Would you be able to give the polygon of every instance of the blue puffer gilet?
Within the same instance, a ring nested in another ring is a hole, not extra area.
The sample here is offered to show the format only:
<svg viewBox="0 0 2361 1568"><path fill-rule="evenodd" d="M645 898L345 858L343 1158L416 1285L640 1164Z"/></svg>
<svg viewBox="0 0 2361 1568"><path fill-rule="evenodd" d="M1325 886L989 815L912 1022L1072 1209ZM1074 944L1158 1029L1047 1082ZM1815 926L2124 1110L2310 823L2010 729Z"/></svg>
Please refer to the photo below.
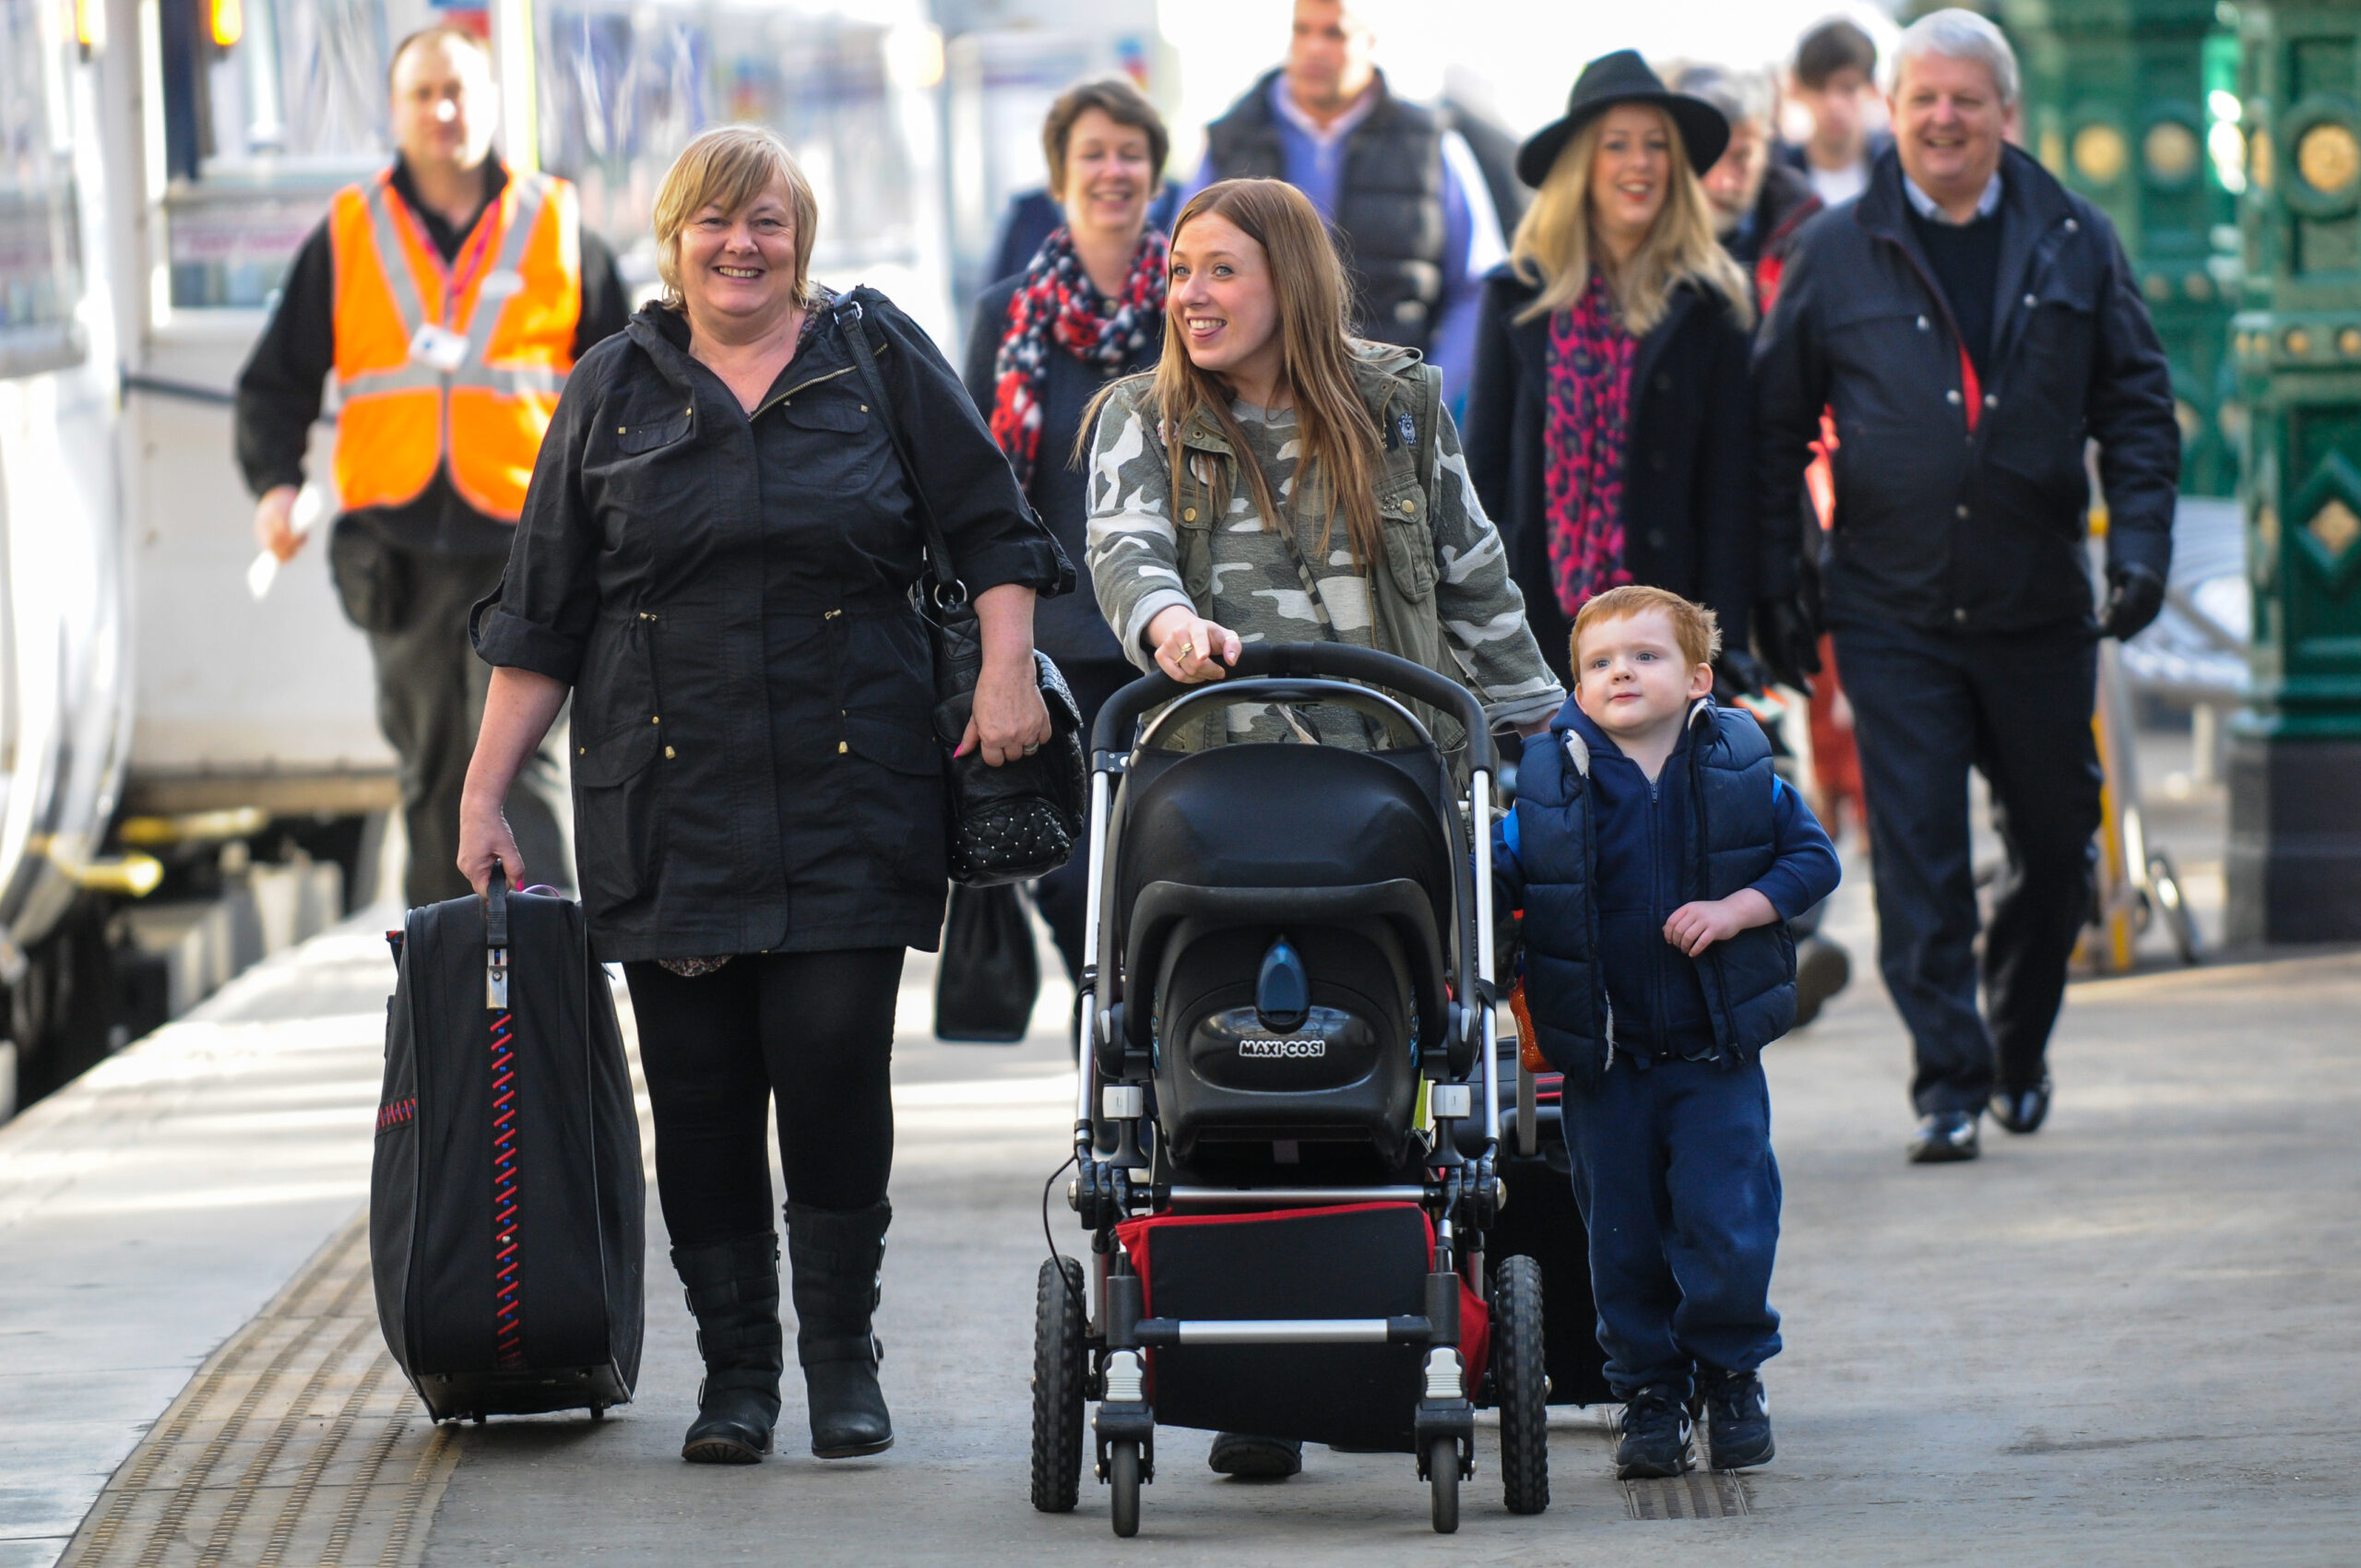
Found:
<svg viewBox="0 0 2361 1568"><path fill-rule="evenodd" d="M1525 885L1525 989L1541 1051L1552 1066L1581 1084L1593 1084L1610 1063L1614 1039L1608 977L1603 973L1594 880L1597 861L1587 748L1562 713L1543 741L1528 742L1518 770L1515 810ZM1726 897L1757 883L1776 858L1774 782L1769 742L1750 713L1703 702L1692 710L1691 742L1685 751L1691 805L1679 901ZM1795 947L1786 921L1779 921L1712 945L1695 962L1721 1058L1748 1057L1789 1030L1795 1018Z"/></svg>

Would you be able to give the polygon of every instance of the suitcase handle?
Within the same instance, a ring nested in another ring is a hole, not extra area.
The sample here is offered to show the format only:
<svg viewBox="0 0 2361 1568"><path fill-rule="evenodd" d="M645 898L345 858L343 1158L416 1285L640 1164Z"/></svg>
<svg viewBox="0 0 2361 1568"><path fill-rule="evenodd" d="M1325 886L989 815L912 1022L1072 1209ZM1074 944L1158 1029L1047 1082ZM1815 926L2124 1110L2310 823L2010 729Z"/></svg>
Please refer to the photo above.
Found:
<svg viewBox="0 0 2361 1568"><path fill-rule="evenodd" d="M508 885L504 865L496 860L487 884L488 906L486 922L487 960L486 1008L494 1011L506 1011L508 1004Z"/></svg>

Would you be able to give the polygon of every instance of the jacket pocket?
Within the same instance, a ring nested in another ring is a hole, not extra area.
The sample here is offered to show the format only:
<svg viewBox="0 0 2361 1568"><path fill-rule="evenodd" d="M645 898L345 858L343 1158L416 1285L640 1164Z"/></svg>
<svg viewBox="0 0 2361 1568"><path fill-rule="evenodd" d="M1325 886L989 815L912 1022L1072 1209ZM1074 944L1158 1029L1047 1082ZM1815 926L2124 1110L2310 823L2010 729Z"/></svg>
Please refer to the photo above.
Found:
<svg viewBox="0 0 2361 1568"><path fill-rule="evenodd" d="M660 826L658 801L662 749L660 724L652 716L621 725L579 748L573 762L578 863L586 898L595 917L645 897L654 886Z"/></svg>
<svg viewBox="0 0 2361 1568"><path fill-rule="evenodd" d="M1987 414L1996 423L1985 445L1992 467L2026 489L2017 497L2049 529L2079 540L2089 489L2083 455L2088 433L2084 399L2090 385L2097 329L2095 300L2078 279L2051 275L2037 284L2013 354Z"/></svg>
<svg viewBox="0 0 2361 1568"><path fill-rule="evenodd" d="M339 517L333 528L327 551L332 579L348 619L360 630L380 636L392 636L406 630L412 621L413 591L412 570L407 553L386 542L365 526L350 517Z"/></svg>
<svg viewBox="0 0 2361 1568"><path fill-rule="evenodd" d="M1845 468L1845 447L1861 438L1883 445L1897 432L1925 432L1929 422L1945 416L1964 422L1964 412L1945 394L1960 386L1958 354L1939 308L1930 302L1922 304L1875 296L1828 309L1823 332L1832 386L1841 386L1839 469Z"/></svg>
<svg viewBox="0 0 2361 1568"><path fill-rule="evenodd" d="M693 426L693 410L685 409L635 423L626 422L617 427L616 448L619 455L628 457L645 455L685 439Z"/></svg>
<svg viewBox="0 0 2361 1568"><path fill-rule="evenodd" d="M797 433L793 458L797 481L815 491L835 493L862 493L872 487L889 442L875 411L848 391L839 391L834 384L791 396L781 405L777 416Z"/></svg>
<svg viewBox="0 0 2361 1568"><path fill-rule="evenodd" d="M1423 487L1411 480L1382 486L1377 497L1386 564L1396 588L1405 599L1414 601L1429 600L1434 593L1437 581L1434 538L1428 514L1428 498Z"/></svg>
<svg viewBox="0 0 2361 1568"><path fill-rule="evenodd" d="M848 747L860 771L848 794L851 830L874 861L899 885L939 891L948 877L947 758L931 736L886 722L850 720L847 727Z"/></svg>
<svg viewBox="0 0 2361 1568"><path fill-rule="evenodd" d="M694 515L706 466L696 458L700 446L693 407L677 392L659 404L643 398L628 410L601 409L584 454L582 473L587 497L610 519L610 529L643 526L652 517Z"/></svg>

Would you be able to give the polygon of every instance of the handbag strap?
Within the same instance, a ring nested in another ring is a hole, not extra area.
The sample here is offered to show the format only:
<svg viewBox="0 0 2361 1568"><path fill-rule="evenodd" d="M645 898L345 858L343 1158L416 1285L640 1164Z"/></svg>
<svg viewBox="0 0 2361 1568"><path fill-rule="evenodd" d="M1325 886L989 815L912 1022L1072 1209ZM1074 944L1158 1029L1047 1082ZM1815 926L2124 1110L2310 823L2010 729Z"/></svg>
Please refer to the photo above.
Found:
<svg viewBox="0 0 2361 1568"><path fill-rule="evenodd" d="M945 539L917 466L911 459L895 405L883 380L864 326L865 315L857 291L846 295L836 307L836 320L846 338L865 387L877 409L912 494L935 588L933 591L938 608L964 603L967 597L964 583L958 578Z"/></svg>

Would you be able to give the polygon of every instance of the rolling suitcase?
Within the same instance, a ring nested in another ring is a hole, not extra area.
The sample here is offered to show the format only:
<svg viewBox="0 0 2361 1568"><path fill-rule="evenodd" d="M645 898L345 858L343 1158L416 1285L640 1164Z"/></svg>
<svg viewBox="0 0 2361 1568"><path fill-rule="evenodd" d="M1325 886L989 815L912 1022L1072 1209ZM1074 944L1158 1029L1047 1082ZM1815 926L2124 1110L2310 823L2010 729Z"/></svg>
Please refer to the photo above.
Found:
<svg viewBox="0 0 2361 1568"><path fill-rule="evenodd" d="M390 1350L435 1420L588 1408L594 1416L631 1397L642 1350L645 1189L632 1087L611 991L589 950L581 906L563 898L509 892L496 870L489 899L464 897L412 909L393 940L400 978L388 1007L386 1066L371 1187L370 1243L379 1319Z"/></svg>

